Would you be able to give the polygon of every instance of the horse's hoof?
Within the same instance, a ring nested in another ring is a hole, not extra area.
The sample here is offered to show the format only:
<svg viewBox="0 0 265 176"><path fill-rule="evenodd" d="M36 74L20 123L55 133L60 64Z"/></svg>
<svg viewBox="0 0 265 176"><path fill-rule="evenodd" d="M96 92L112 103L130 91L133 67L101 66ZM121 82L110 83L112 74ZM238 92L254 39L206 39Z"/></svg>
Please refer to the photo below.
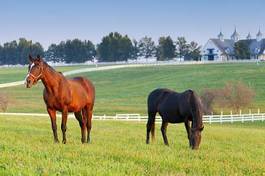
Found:
<svg viewBox="0 0 265 176"><path fill-rule="evenodd" d="M66 144L66 140L63 140L62 143L65 144Z"/></svg>
<svg viewBox="0 0 265 176"><path fill-rule="evenodd" d="M59 140L54 140L54 143L57 144L59 143Z"/></svg>

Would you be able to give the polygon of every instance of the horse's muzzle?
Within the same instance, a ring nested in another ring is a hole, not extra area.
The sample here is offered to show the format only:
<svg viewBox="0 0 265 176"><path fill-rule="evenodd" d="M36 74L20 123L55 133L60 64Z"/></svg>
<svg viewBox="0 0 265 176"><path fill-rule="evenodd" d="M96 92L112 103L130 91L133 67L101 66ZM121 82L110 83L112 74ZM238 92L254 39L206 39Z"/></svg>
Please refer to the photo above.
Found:
<svg viewBox="0 0 265 176"><path fill-rule="evenodd" d="M33 84L33 81L29 79L28 78L25 82L26 86L26 88L31 88Z"/></svg>

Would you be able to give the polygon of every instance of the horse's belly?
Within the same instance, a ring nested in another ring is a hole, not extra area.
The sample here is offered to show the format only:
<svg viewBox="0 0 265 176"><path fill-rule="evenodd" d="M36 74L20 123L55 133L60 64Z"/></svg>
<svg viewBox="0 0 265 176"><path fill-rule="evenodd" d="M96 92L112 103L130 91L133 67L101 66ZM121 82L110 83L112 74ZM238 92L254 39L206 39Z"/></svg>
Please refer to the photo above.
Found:
<svg viewBox="0 0 265 176"><path fill-rule="evenodd" d="M174 123L180 123L184 122L184 118L180 115L178 113L172 112L171 113L167 112L165 113L159 113L163 120L167 121L165 122Z"/></svg>
<svg viewBox="0 0 265 176"><path fill-rule="evenodd" d="M77 112L81 111L84 107L86 105L80 104L72 104L68 105L68 112Z"/></svg>
<svg viewBox="0 0 265 176"><path fill-rule="evenodd" d="M68 106L68 111L71 112L77 112L81 111L84 107L88 105L87 101L85 97L84 96L82 100L82 98L78 99L79 100L73 99L73 100Z"/></svg>
<svg viewBox="0 0 265 176"><path fill-rule="evenodd" d="M184 122L184 120L178 117L170 117L172 118L168 118L168 122L171 123L180 123Z"/></svg>

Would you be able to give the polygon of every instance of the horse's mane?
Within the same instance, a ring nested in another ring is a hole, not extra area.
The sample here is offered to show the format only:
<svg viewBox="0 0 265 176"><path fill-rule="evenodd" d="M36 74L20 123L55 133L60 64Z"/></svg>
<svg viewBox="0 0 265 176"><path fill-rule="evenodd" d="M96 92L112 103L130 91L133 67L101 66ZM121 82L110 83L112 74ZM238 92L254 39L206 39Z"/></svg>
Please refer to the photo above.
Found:
<svg viewBox="0 0 265 176"><path fill-rule="evenodd" d="M194 121L195 119L196 125L197 127L201 127L203 126L202 121L202 105L199 97L194 91L190 90L189 90L192 94L191 101L192 99L192 108L195 112L195 117Z"/></svg>
<svg viewBox="0 0 265 176"><path fill-rule="evenodd" d="M51 72L60 74L60 75L64 77L63 73L61 72L56 71L53 67L49 65L44 61L43 63L44 67L48 68Z"/></svg>

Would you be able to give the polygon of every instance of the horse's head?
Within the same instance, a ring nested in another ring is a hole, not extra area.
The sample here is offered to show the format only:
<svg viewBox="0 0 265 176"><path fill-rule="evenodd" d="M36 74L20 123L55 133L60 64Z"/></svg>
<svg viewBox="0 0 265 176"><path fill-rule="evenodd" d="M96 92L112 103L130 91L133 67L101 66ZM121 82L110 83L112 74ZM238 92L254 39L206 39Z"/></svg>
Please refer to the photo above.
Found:
<svg viewBox="0 0 265 176"><path fill-rule="evenodd" d="M191 136L190 141L192 149L198 149L201 141L201 133L204 127L205 126L200 126L202 127L195 128L191 128Z"/></svg>
<svg viewBox="0 0 265 176"><path fill-rule="evenodd" d="M25 79L25 83L27 88L31 88L31 86L37 83L39 79L43 78L42 77L43 67L43 61L38 54L36 58L33 58L30 54L29 56L29 60L28 73Z"/></svg>

